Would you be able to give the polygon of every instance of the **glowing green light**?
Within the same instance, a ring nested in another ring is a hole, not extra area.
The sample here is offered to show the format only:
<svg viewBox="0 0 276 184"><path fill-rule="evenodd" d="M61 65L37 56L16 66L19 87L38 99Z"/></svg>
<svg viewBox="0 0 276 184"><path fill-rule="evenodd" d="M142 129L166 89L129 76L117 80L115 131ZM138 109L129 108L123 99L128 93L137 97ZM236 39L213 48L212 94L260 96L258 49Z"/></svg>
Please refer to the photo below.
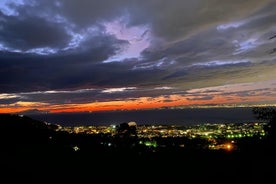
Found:
<svg viewBox="0 0 276 184"><path fill-rule="evenodd" d="M148 141L144 143L146 146L151 146L151 142Z"/></svg>
<svg viewBox="0 0 276 184"><path fill-rule="evenodd" d="M154 141L155 142L147 141L143 144L146 146L148 146L151 147L149 146L157 147L157 143Z"/></svg>

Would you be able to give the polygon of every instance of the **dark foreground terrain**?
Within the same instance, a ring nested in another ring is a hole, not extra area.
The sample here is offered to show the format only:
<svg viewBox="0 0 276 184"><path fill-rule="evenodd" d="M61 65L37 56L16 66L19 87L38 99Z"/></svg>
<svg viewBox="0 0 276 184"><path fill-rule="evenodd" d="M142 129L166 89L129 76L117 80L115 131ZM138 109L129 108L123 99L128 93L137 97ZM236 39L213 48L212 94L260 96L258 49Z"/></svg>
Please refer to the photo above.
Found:
<svg viewBox="0 0 276 184"><path fill-rule="evenodd" d="M175 148L169 146L165 148L157 148L153 149L136 144L136 138L130 137L107 137L103 135L84 135L70 134L66 132L55 131L57 127L53 125L34 120L29 117L5 114L0 114L0 155L1 171L0 173L1 183L117 183L202 183L271 183L275 178L275 157L274 126L270 127L268 136L261 141L256 141L256 138L248 138L241 141L238 149L233 151L198 149ZM115 146L105 146L108 141L116 142ZM275 118L270 118L270 125L275 124ZM167 144L172 144L174 140L170 140Z"/></svg>

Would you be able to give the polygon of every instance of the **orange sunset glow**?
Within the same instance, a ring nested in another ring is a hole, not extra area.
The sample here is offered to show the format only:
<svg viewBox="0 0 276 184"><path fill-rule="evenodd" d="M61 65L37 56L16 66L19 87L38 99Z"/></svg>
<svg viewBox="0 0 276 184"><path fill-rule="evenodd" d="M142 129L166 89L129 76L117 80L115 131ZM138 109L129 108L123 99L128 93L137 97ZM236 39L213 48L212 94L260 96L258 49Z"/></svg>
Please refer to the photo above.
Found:
<svg viewBox="0 0 276 184"><path fill-rule="evenodd" d="M35 102L19 102L12 104L7 107L0 106L0 113L15 113L35 109L42 111L54 113L65 112L86 112L101 111L124 110L130 110L147 109L167 107L187 106L187 107L195 105L212 105L235 104L250 104L258 102L262 102L271 100L276 100L276 95L272 98L269 96L259 95L243 97L238 96L233 94L231 95L207 94L210 95L215 95L208 99L201 98L198 96L189 95L188 97L181 95L173 95L154 97L156 98L148 97L140 97L135 99L127 100L120 100L96 102L80 103L58 104L54 104Z"/></svg>

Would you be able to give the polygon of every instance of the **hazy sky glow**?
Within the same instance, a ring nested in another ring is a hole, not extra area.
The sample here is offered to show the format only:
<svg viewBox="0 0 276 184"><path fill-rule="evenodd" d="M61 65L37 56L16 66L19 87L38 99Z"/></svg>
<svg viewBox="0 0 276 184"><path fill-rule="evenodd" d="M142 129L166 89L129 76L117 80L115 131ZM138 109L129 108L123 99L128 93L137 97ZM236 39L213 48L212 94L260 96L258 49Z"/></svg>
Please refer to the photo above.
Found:
<svg viewBox="0 0 276 184"><path fill-rule="evenodd" d="M98 1L90 0L50 0L46 1L36 0L1 0L0 5L0 112L18 112L33 109L50 112L67 112L151 108L167 106L218 104L276 104L276 0L252 0L248 1L234 0L192 0L188 1L176 0L167 1L163 0L136 1L122 0L115 1L105 0Z"/></svg>

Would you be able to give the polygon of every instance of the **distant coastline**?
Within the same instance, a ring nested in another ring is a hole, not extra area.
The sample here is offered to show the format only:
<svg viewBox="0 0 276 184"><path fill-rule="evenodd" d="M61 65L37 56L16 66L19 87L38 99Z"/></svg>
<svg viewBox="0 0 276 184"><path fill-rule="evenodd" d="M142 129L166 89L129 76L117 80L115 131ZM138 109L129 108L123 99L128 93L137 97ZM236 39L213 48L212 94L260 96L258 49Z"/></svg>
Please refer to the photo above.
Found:
<svg viewBox="0 0 276 184"><path fill-rule="evenodd" d="M138 125L141 124L167 124L190 125L206 123L239 123L257 121L252 111L252 107L234 107L232 108L226 107L224 108L195 108L173 109L159 109L143 110L121 111L98 112L66 113L40 113L28 114L28 116L41 121L45 121L49 123L58 124L64 126L97 125L102 125L119 124L125 122L135 121Z"/></svg>

